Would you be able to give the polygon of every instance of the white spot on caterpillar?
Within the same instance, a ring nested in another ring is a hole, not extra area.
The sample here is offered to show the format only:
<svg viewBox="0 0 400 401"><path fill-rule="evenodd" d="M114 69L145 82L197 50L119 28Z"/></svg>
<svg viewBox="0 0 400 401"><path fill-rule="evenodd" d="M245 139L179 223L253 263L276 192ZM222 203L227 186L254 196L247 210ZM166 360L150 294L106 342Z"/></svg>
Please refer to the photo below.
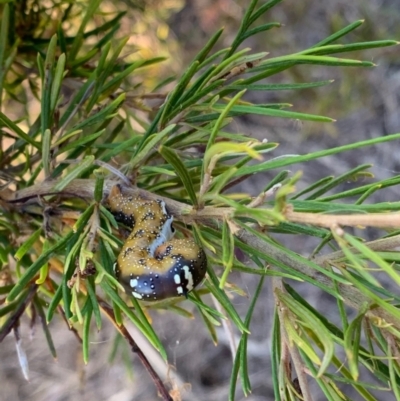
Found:
<svg viewBox="0 0 400 401"><path fill-rule="evenodd" d="M191 291L194 287L193 276L190 270L189 266L186 265L181 268L184 270L185 274L185 278L188 282L187 287L186 285L187 291Z"/></svg>
<svg viewBox="0 0 400 401"><path fill-rule="evenodd" d="M184 287L181 286L177 287L177 291L179 295L182 294L183 294L183 288Z"/></svg>
<svg viewBox="0 0 400 401"><path fill-rule="evenodd" d="M174 280L176 284L180 284L181 282L180 275L176 274L174 276Z"/></svg>
<svg viewBox="0 0 400 401"><path fill-rule="evenodd" d="M134 291L132 291L132 295L136 298L138 299L142 299L143 298L142 295Z"/></svg>
<svg viewBox="0 0 400 401"><path fill-rule="evenodd" d="M153 257L154 257L155 250L161 245L172 238L173 236L173 227L172 229L173 216L170 216L165 222L162 227L158 234L158 237L149 245L148 250L149 254Z"/></svg>
<svg viewBox="0 0 400 401"><path fill-rule="evenodd" d="M134 288L138 285L138 280L136 279L130 279L130 285L133 289Z"/></svg>
<svg viewBox="0 0 400 401"><path fill-rule="evenodd" d="M160 204L161 205L163 214L166 215L168 214L166 208L166 206L164 201L161 201Z"/></svg>

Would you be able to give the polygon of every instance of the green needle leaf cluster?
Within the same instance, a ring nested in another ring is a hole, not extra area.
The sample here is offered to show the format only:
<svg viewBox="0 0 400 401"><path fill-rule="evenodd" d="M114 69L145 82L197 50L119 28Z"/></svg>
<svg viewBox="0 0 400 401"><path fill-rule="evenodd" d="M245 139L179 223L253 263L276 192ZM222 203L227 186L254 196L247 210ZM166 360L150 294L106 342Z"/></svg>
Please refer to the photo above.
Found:
<svg viewBox="0 0 400 401"><path fill-rule="evenodd" d="M334 81L285 82L269 79L297 65L311 71L313 66L362 68L375 66L346 53L396 45L392 39L351 43L351 33L363 23L357 20L307 49L277 57L242 47L253 35L270 35L277 29L284 29L279 22L267 21L269 10L281 1L250 1L231 46L217 49L224 30L217 30L178 78L161 77L151 90L145 82L147 72L165 60L161 56L147 59L133 52L127 37L120 37L120 23L126 12L106 14L99 0L77 2L65 2L53 33L41 28L48 20L43 8L38 9L38 24L23 36L19 27L21 15L13 2L2 2L0 36L0 272L8 278L0 288L0 340L14 329L30 303L40 317L51 356L57 357L49 323L61 315L76 331L82 345L84 363L90 363L90 345L94 330L101 330L105 316L113 322L116 333L116 347L121 346L120 335L142 357L124 324L133 323L167 362L168 355L149 318L149 310L163 310L188 318L201 317L213 343L218 343L218 327L228 318L239 340L233 360L228 399L240 399L239 391L249 396L251 387L247 348L251 337L251 325L266 282L272 282L276 307L271 335L272 381L276 400L301 399L295 378L305 399L310 381L330 400L346 400L345 389L352 388L365 400L377 400L373 394L389 384L395 397L399 399L400 297L396 289L400 284L399 226L384 224L385 215L399 220L400 202L369 203L370 197L380 190L400 184L400 176L356 186L349 190L341 190L340 183L372 176L366 163L339 175L324 177L300 191L296 189L298 164L333 155L347 157L345 153L390 142L397 147L400 137L397 133L296 155L273 156L278 143L256 140L247 132L233 133L231 122L248 115L328 123L335 121L332 117L304 113L290 103L253 103L251 95L254 91L294 91L313 90L323 98L325 87ZM145 304L125 293L112 267L124 240L123 229L107 208L106 199L116 181L133 194L164 199L176 222L177 237L193 236L208 254L207 276L202 286L189 294L188 301L178 298ZM323 225L318 217L374 215L373 225L380 228L380 238L371 242L351 234L337 224ZM340 324L331 322L326 315L295 290L297 282L316 287L335 299ZM318 243L309 259L293 252L281 236L309 237ZM241 193L236 185L268 172L272 177L261 193ZM254 293L249 294L233 278L234 271L258 276L259 283ZM238 313L234 299L247 295L251 300L246 314ZM161 394L167 394L163 384L142 358ZM361 379L367 369L374 375L377 384L370 385ZM290 220L291 212L311 216L312 221ZM79 23L74 32L67 30L65 20ZM388 277L394 286L386 289L380 277ZM328 256L318 256L323 247L331 252ZM29 112L34 103L40 113ZM155 106L148 99L162 99ZM349 34L346 43L336 43Z"/></svg>

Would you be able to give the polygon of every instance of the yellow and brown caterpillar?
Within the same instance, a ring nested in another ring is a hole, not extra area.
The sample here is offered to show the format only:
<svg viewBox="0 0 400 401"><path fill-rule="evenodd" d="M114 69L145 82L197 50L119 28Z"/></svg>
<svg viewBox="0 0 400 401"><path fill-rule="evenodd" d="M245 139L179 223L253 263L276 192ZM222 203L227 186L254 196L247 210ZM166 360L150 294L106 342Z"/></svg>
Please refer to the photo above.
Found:
<svg viewBox="0 0 400 401"><path fill-rule="evenodd" d="M122 194L120 186L116 185L112 189L108 198L108 206L118 221L132 227L132 231L123 246L115 264L115 271L120 282L137 299L149 301L155 301L177 296L184 296L200 283L205 276L207 263L206 256L202 248L197 245L193 239L172 239L174 232L173 223L173 216L169 214L164 201L160 200L146 200L138 197L134 198Z"/></svg>

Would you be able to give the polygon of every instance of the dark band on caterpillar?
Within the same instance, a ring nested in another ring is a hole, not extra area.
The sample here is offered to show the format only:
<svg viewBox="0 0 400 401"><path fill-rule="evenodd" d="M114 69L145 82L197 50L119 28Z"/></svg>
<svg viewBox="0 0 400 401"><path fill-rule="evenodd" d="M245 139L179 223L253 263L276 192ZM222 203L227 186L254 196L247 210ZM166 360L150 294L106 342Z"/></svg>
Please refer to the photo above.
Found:
<svg viewBox="0 0 400 401"><path fill-rule="evenodd" d="M158 200L146 200L138 197L134 198L122 194L120 186L116 185L111 190L108 200L108 205L117 220L131 227L132 231L123 246L115 264L115 271L120 282L135 298L148 301L154 301L187 294L201 282L205 275L207 264L206 256L202 248L197 245L193 239L173 239L174 229L172 225L173 216L168 213L164 201Z"/></svg>

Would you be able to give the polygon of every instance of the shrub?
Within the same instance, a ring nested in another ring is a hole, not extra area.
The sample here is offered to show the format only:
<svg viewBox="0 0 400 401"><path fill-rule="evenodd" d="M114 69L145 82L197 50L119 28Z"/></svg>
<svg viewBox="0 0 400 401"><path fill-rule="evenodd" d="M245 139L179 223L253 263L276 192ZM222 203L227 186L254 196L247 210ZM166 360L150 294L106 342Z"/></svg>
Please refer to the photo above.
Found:
<svg viewBox="0 0 400 401"><path fill-rule="evenodd" d="M166 360L168 356L150 321L148 310L159 309L189 317L193 315L181 297L143 304L125 294L114 274L113 265L124 238L114 217L107 208L107 198L117 182L129 196L164 200L181 237L194 236L208 254L207 276L202 286L188 295L212 340L217 343L216 325L228 318L241 336L234 358L229 399L234 399L238 377L245 396L251 392L246 353L254 307L266 280L272 281L276 306L272 336L272 367L275 399L313 398L309 382L314 382L329 400L344 399L342 382L355 389L366 400L375 399L368 384L358 380L363 368L369 370L381 386L389 385L398 398L398 335L400 327L399 295L380 284L380 272L398 284L399 202L365 203L372 193L399 183L399 177L358 186L345 192L337 188L341 182L367 174L365 164L336 177L326 177L297 192L295 186L301 175L280 169L335 154L400 139L400 133L298 155L271 157L278 144L254 139L249 135L230 132L230 122L247 115L330 123L332 118L289 110L289 103L257 104L245 99L245 94L254 91L301 90L326 86L332 81L277 83L267 79L297 65L369 68L374 63L332 56L353 51L395 45L391 40L336 44L363 23L358 20L304 51L278 57L268 57L268 53L253 53L242 45L250 36L273 31L281 24L258 22L279 0L259 4L251 0L231 47L214 50L223 31L214 34L178 79L164 78L151 89L145 89L146 69L164 60L160 57L149 59L128 55L127 38L117 38L123 11L108 16L98 0L78 3L54 2L49 9L41 5L28 10L29 4L10 3L3 6L0 37L1 161L0 265L3 272L0 342L12 330L19 339L18 320L33 309L43 320L43 326L51 354L57 356L48 323L62 315L81 338L84 362L89 362L89 347L92 330L101 329L104 315L109 318L149 371L163 399L171 399L165 384L158 377L125 326L126 321L132 322ZM293 280L317 287L336 298L341 325L334 324L294 289ZM239 315L231 298L243 295L243 289L229 278L232 270L258 276L259 284L245 316ZM314 237L320 242L309 260L278 241L275 233ZM258 195L234 192L237 185L267 172L276 174ZM367 226L383 228L377 240L366 242L341 228L346 226ZM331 247L332 253L316 257L323 247ZM219 308L209 305L210 293ZM56 14L58 23L48 26ZM28 368L21 357L22 370ZM357 313L352 320L350 309Z"/></svg>

